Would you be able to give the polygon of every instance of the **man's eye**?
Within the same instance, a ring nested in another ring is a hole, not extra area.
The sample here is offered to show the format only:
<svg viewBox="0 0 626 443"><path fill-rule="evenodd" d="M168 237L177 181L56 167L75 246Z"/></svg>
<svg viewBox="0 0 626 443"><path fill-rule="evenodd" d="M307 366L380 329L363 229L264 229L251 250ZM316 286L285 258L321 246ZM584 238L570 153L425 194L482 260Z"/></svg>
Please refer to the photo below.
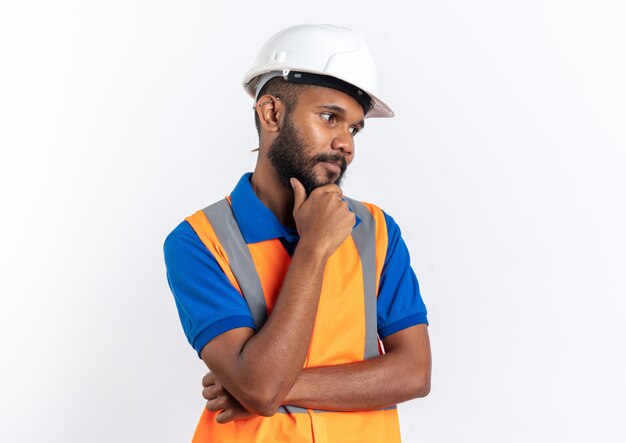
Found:
<svg viewBox="0 0 626 443"><path fill-rule="evenodd" d="M357 134L359 132L359 128L355 126L351 126L349 130L351 135L353 136Z"/></svg>
<svg viewBox="0 0 626 443"><path fill-rule="evenodd" d="M321 116L324 120L331 122L334 121L334 115L331 113L322 113Z"/></svg>

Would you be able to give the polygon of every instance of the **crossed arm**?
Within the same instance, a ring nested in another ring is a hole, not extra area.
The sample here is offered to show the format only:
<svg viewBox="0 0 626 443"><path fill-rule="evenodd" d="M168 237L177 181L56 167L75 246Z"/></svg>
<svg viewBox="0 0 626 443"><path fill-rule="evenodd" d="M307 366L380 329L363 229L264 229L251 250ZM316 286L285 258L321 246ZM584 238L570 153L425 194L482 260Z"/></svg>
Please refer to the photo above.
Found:
<svg viewBox="0 0 626 443"><path fill-rule="evenodd" d="M383 339L386 354L364 361L342 365L305 369L301 370L294 384L280 403L308 408L344 411L376 409L392 405L415 398L426 396L430 390L431 357L429 339L426 325L420 324L395 333ZM242 406L240 402L227 391L220 379L213 373L208 373L203 379L203 395L207 400L207 408L212 411L223 411L217 417L218 423L225 423L232 420L248 418L257 414Z"/></svg>
<svg viewBox="0 0 626 443"><path fill-rule="evenodd" d="M308 408L350 411L382 408L415 398L426 396L430 390L431 358L427 327L424 323L406 329L391 335L384 340L385 354L368 360L348 364L307 369L303 370L283 403Z"/></svg>

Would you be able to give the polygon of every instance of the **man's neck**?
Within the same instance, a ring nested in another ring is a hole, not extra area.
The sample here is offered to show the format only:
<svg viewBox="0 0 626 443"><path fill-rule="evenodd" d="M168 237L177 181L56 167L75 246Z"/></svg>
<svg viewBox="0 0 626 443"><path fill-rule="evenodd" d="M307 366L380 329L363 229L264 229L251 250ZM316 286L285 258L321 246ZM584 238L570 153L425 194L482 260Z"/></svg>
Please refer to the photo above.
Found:
<svg viewBox="0 0 626 443"><path fill-rule="evenodd" d="M271 166L266 164L265 165L258 163L252 176L250 181L253 189L258 198L273 212L281 224L288 227L295 228L295 222L293 218L293 208L294 200L292 188L286 188L282 183Z"/></svg>

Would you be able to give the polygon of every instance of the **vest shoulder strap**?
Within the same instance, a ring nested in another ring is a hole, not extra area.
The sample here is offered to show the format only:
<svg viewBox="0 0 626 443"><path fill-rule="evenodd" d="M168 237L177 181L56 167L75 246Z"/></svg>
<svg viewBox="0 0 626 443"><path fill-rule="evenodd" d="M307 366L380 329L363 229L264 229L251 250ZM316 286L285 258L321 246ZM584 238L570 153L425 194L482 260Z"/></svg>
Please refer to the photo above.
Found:
<svg viewBox="0 0 626 443"><path fill-rule="evenodd" d="M267 308L262 286L249 249L242 235L233 213L230 203L226 198L206 207L202 211L212 226L218 239L226 253L230 267L249 307L257 330L261 329L267 318Z"/></svg>
<svg viewBox="0 0 626 443"><path fill-rule="evenodd" d="M360 224L352 231L352 237L358 252L362 265L363 285L364 291L365 325L366 326L365 341L364 358L368 359L379 355L379 347L377 329L377 290L378 282L376 264L376 223L368 208L360 202L346 197L344 197L349 206L360 219Z"/></svg>

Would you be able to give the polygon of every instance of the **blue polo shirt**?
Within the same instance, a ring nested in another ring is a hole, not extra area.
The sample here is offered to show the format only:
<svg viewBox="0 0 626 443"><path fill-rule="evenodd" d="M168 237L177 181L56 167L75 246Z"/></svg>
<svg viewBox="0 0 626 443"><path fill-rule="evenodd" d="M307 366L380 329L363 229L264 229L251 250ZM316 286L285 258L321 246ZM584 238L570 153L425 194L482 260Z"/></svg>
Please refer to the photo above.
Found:
<svg viewBox="0 0 626 443"><path fill-rule="evenodd" d="M164 245L164 251L168 282L174 297L181 322L188 341L199 355L204 346L216 336L234 328L245 327L255 328L252 316L244 298L232 285L213 256L204 245L188 222L183 220L168 236ZM377 301L377 320L378 334L381 339L401 330L417 324L428 324L427 311L420 294L418 282L410 264L409 254L396 222L384 212L388 235L388 247L379 285ZM291 256L299 239L297 230L283 226L270 209L259 200L250 183L251 173L247 173L240 180L231 194L232 209L246 244L279 239Z"/></svg>

